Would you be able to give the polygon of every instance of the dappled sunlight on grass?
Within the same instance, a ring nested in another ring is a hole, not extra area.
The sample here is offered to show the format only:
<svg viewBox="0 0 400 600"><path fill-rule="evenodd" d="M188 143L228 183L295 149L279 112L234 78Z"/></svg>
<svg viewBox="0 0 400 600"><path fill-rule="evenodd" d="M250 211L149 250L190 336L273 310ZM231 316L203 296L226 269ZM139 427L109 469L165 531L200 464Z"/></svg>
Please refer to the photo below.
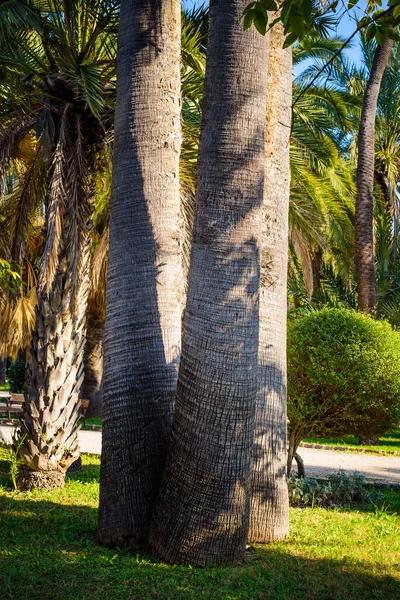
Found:
<svg viewBox="0 0 400 600"><path fill-rule="evenodd" d="M344 600L366 598L397 599L400 595L400 493L386 490L384 503L377 506L336 509L291 509L291 533L288 541L264 546L256 546L248 551L244 565L200 569L166 565L149 556L134 556L126 549L106 549L96 544L99 464L99 457L83 456L83 471L68 476L65 489L49 492L13 493L2 476L0 494L0 598L27 598L41 600L117 599L122 598L138 600L199 600L220 598L226 600L296 600L302 598L320 600Z"/></svg>

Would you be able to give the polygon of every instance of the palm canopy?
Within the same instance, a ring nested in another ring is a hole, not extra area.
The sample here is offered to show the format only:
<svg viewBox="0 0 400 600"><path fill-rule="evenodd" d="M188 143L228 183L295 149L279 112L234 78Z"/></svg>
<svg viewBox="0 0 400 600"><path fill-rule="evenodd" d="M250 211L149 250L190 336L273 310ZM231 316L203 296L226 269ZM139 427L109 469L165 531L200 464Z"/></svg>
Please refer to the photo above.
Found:
<svg viewBox="0 0 400 600"><path fill-rule="evenodd" d="M308 297L312 295L316 270L314 263L317 257L317 271L324 264L347 285L351 279L353 270L354 204L354 182L353 169L342 150L342 136L352 130L355 116L359 110L359 102L337 80L336 73L343 73L347 67L346 62L340 56L332 62L331 72L309 84L323 65L333 57L344 41L339 38L328 39L323 37L310 41L306 46L296 45L293 50L294 67L306 66L295 79L293 86L293 118L291 142L291 195L289 209L290 242L292 254L289 273L295 280L300 264Z"/></svg>
<svg viewBox="0 0 400 600"><path fill-rule="evenodd" d="M21 289L13 311L3 296L3 330L9 334L21 322L25 323L24 333L19 336L19 345L28 344L34 320L33 307L36 296L33 292L35 273L39 272L39 284L49 289L58 264L61 245L72 248L70 269L73 281L77 274L82 241L90 225L91 206L90 199L93 194L95 176L105 166L115 98L115 57L119 2L115 0L36 0L9 0L0 4L0 60L3 66L0 76L0 180L1 186L0 215L1 229L9 234L0 237L2 256L23 265L29 286ZM17 347L8 347L5 338L0 351L15 354ZM24 297L23 307L30 310L21 317L21 302ZM45 224L45 245L41 236ZM40 266L36 259L41 254Z"/></svg>

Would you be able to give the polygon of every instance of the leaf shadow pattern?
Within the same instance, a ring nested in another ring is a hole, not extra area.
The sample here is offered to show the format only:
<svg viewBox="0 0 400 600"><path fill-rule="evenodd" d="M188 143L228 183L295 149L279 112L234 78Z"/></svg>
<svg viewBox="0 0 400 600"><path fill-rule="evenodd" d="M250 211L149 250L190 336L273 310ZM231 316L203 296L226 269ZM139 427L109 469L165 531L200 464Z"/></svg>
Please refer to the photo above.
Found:
<svg viewBox="0 0 400 600"><path fill-rule="evenodd" d="M370 565L348 559L313 559L288 553L284 543L258 547L247 554L247 558L243 565L198 569L181 566L169 566L144 556L133 555L126 549L108 549L95 544L97 510L89 506L68 505L30 497L0 495L0 596L5 599L60 600L116 599L153 600L270 600L357 600L361 598L376 598L384 600L396 600L400 594L400 582L382 569L376 574L368 573ZM50 498L56 497L56 493L49 493Z"/></svg>

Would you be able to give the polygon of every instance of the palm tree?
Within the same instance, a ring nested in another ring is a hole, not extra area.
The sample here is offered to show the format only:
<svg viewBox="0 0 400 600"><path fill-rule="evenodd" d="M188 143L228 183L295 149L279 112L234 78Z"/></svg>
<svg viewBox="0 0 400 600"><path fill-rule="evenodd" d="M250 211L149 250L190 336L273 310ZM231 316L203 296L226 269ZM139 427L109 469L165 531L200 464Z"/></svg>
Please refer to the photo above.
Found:
<svg viewBox="0 0 400 600"><path fill-rule="evenodd" d="M99 155L104 152L105 131L110 127L115 87L115 71L112 58L115 48L115 26L118 13L118 1L79 0L75 2L50 0L45 2L4 3L4 23L14 19L12 36L7 34L7 27L1 27L0 54L3 66L1 88L2 102L0 106L0 120L2 128L0 172L5 176L10 170L17 145L26 140L33 139L34 154L14 184L13 199L18 217L13 231L15 257L21 264L24 259L24 240L33 217L42 211L44 218L44 240L38 273L36 319L27 369L25 407L20 435L25 437L19 454L23 462L19 477L20 489L62 487L66 469L78 456L77 431L80 405L79 393L83 375L83 352L85 340L85 316L89 290L92 196Z"/></svg>
<svg viewBox="0 0 400 600"><path fill-rule="evenodd" d="M347 90L347 79L352 67L344 59L338 58L333 62L327 77L319 79L310 86L310 81L326 61L331 59L343 42L340 38L313 40L307 50L298 45L292 50L295 67L306 63L306 67L296 78L293 85L294 102L290 157L291 169L291 193L289 209L289 237L291 254L300 260L308 297L312 296L313 290L320 287L320 269L324 265L332 269L336 276L342 279L344 286L349 286L353 279L354 233L354 169L343 149L343 138L353 131L359 110L358 99ZM290 277L294 270L290 269Z"/></svg>
<svg viewBox="0 0 400 600"><path fill-rule="evenodd" d="M376 299L375 274L374 263L373 218L373 194L375 151L375 119L379 93L382 79L389 60L393 45L393 39L385 39L382 44L376 47L374 57L364 95L358 135L357 191L355 228L356 236L356 267L358 298L359 310L369 313L374 313Z"/></svg>
<svg viewBox="0 0 400 600"><path fill-rule="evenodd" d="M267 95L267 113L265 129L265 165L266 175L263 208L263 229L261 265L259 344L258 353L260 387L257 400L253 455L252 491L249 534L249 542L267 542L284 538L288 532L289 522L289 505L286 475L286 326L287 297L288 225L288 216L290 189L290 143L292 112L292 48L283 49L285 38L283 27L280 23L271 30L269 38Z"/></svg>
<svg viewBox="0 0 400 600"><path fill-rule="evenodd" d="M185 279L188 271L192 233L197 157L201 117L201 104L203 92L205 65L205 43L207 35L208 10L202 7L182 11L181 52L182 140L180 163L181 211L180 221L183 232L183 240L182 255ZM93 220L94 240L94 249L91 292L89 297L87 318L88 324L85 351L85 377L82 385L81 396L90 400L87 417L101 417L102 405L103 343L104 330L106 279L108 256L109 218L109 201L111 181L111 174L107 169L102 177L97 177L94 197L95 209Z"/></svg>
<svg viewBox="0 0 400 600"><path fill-rule="evenodd" d="M107 288L103 391L103 445L100 488L99 539L105 545L129 544L136 551L145 549L153 505L159 489L167 448L180 352L183 299L182 238L180 226L179 159L181 137L180 116L180 29L181 17L179 0L122 0L117 59L118 90L117 95L110 229L110 243Z"/></svg>
<svg viewBox="0 0 400 600"><path fill-rule="evenodd" d="M267 54L266 40L254 30L243 32L240 19L247 0L211 0L205 88L205 97L199 155L193 241L182 351L171 441L158 506L155 511L149 543L159 556L169 562L180 562L198 565L243 559L248 529L252 443L257 383L258 312L261 212L264 178L264 132L266 101L266 74L264 66Z"/></svg>

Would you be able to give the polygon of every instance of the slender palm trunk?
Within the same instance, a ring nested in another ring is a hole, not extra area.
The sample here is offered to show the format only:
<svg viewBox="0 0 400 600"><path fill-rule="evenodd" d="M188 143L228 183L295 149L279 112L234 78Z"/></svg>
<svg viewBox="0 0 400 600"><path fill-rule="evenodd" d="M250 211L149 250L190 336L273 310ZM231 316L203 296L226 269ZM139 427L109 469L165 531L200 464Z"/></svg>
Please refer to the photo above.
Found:
<svg viewBox="0 0 400 600"><path fill-rule="evenodd" d="M18 487L22 490L38 488L50 489L63 486L66 469L79 457L79 449L77 432L80 413L79 393L84 373L83 353L85 344L86 308L90 285L90 237L89 227L81 242L79 266L75 284L71 268L70 244L64 240L60 245L60 255L56 272L49 288L39 282L35 325L27 366L25 404L20 436L26 436L20 451L23 464L18 474Z"/></svg>
<svg viewBox="0 0 400 600"><path fill-rule="evenodd" d="M253 455L254 459L252 482L252 491L249 541L267 542L285 537L289 524L288 515L289 511L286 472L287 453L286 448L286 346L288 227L288 213L290 189L290 171L289 152L291 125L292 83L292 62L291 49L282 49L285 38L282 25L276 25L270 33L268 64L267 111L265 134L265 161L266 171L263 206L263 229L261 263L260 315L259 348L258 354L260 387L258 391Z"/></svg>
<svg viewBox="0 0 400 600"><path fill-rule="evenodd" d="M386 39L382 45L378 45L375 54L363 101L358 140L357 188L355 229L356 233L356 268L359 310L369 313L373 313L376 301L376 293L374 259L373 218L373 193L375 150L375 119L378 99L382 78L390 57L394 40Z"/></svg>
<svg viewBox="0 0 400 600"><path fill-rule="evenodd" d="M180 352L183 285L181 250L179 181L180 119L180 0L122 0L117 63L117 96L111 213L104 352L103 395L103 444L100 487L99 540L106 545L128 544L136 551L146 548L151 513L161 480L169 437Z"/></svg>
<svg viewBox="0 0 400 600"><path fill-rule="evenodd" d="M103 363L103 344L105 317L103 306L99 301L98 297L95 295L90 297L88 304L86 342L84 354L85 375L81 390L81 398L89 400L90 403L86 413L86 417L95 417L100 418L102 414L102 385Z"/></svg>
<svg viewBox="0 0 400 600"><path fill-rule="evenodd" d="M194 231L181 361L171 442L159 502L152 525L150 544L157 554L167 561L200 565L242 560L247 539L250 497L251 458L257 385L257 367L261 209L264 181L264 134L266 103L266 39L253 28L245 32L240 18L248 0L212 0L210 4L210 22L203 119L199 155Z"/></svg>

